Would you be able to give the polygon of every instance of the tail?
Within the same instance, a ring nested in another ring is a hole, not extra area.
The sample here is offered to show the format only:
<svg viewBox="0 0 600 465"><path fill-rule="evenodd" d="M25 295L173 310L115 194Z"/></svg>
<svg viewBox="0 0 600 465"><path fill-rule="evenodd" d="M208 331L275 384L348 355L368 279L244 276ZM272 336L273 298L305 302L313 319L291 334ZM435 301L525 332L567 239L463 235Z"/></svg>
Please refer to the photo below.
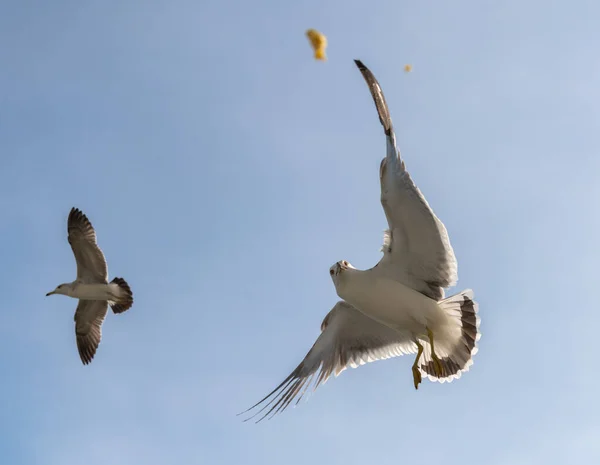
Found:
<svg viewBox="0 0 600 465"><path fill-rule="evenodd" d="M115 286L111 286L114 292L116 290L115 294L116 300L114 301L108 301L114 313L117 314L122 313L129 309L133 304L133 297L132 292L127 282L122 278L115 277L110 284L117 285L115 290Z"/></svg>
<svg viewBox="0 0 600 465"><path fill-rule="evenodd" d="M424 344L423 360L419 368L431 381L448 382L460 378L462 373L468 371L473 362L473 356L478 352L477 343L481 335L479 331L480 321L478 314L478 305L473 299L473 291L469 289L438 302L439 306L449 317L451 327L450 332L453 343L448 344L448 339L440 341L437 345L434 332L434 346L436 354L440 360L442 368L442 377L437 377L434 363L431 354L431 344Z"/></svg>

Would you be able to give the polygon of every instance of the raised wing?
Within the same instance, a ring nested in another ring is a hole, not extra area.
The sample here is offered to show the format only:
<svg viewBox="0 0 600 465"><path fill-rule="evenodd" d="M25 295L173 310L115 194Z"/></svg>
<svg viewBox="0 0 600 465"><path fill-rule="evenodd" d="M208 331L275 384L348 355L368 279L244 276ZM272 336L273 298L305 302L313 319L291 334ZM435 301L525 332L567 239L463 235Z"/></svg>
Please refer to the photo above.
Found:
<svg viewBox="0 0 600 465"><path fill-rule="evenodd" d="M108 301L90 300L80 300L75 315L75 330L78 350L82 361L85 366L92 361L102 337L101 327L106 316L108 307Z"/></svg>
<svg viewBox="0 0 600 465"><path fill-rule="evenodd" d="M108 274L107 265L104 255L97 244L95 231L91 223L86 216L78 208L72 208L68 218L68 239L76 259L77 267L77 280L82 282L91 283L107 283Z"/></svg>
<svg viewBox="0 0 600 465"><path fill-rule="evenodd" d="M257 422L270 415L272 416L286 409L295 398L297 404L314 381L313 391L322 383L326 382L333 372L336 377L348 367L355 368L366 363L417 352L416 345L407 337L371 319L346 302L340 301L335 305L322 322L320 335L304 359L292 373L274 390L242 414L260 406L260 409L245 422L266 411Z"/></svg>
<svg viewBox="0 0 600 465"><path fill-rule="evenodd" d="M384 256L377 266L390 273L395 279L436 300L444 298L444 288L454 285L457 280L457 262L445 226L435 215L422 194L411 178L396 146L396 140L388 108L382 89L371 71L360 60L354 60L368 85L387 138L387 153L380 166L381 202L387 218L389 228L385 235L383 250Z"/></svg>

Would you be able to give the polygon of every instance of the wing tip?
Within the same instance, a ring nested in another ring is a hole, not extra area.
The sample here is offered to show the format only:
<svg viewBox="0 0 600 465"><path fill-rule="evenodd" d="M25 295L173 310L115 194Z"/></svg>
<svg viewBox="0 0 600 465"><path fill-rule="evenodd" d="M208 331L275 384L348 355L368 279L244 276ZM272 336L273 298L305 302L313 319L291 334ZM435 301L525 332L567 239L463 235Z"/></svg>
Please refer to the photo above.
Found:
<svg viewBox="0 0 600 465"><path fill-rule="evenodd" d="M68 219L68 224L73 225L76 223L81 223L87 226L88 224L91 228L92 226L91 222L88 218L83 211L76 207L72 207L69 214Z"/></svg>
<svg viewBox="0 0 600 465"><path fill-rule="evenodd" d="M87 340L86 336L81 336L77 335L77 342L78 350L82 364L85 366L91 364L95 356L97 349L91 341Z"/></svg>
<svg viewBox="0 0 600 465"><path fill-rule="evenodd" d="M82 214L82 211L79 209L75 207L72 207L69 213L68 218L69 222L70 222L76 218L78 216Z"/></svg>
<svg viewBox="0 0 600 465"><path fill-rule="evenodd" d="M384 129L384 133L389 137L392 137L392 142L395 147L395 142L393 139L393 127L388 107L381 87L375 76L365 64L360 59L353 59L356 65L361 73L369 88L377 110L380 121Z"/></svg>

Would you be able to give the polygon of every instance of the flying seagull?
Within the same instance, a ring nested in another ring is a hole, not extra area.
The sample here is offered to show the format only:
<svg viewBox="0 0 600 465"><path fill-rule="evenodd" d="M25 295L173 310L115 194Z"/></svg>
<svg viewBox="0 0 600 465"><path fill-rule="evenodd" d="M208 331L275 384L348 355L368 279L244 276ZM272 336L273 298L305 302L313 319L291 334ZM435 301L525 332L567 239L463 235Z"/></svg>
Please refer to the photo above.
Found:
<svg viewBox="0 0 600 465"><path fill-rule="evenodd" d="M124 312L132 306L133 302L132 290L124 279L115 277L109 284L107 264L103 253L97 244L95 231L91 223L86 216L78 208L72 208L68 218L68 239L74 254L77 266L77 279L70 283L61 284L53 291L45 295L60 294L79 299L74 319L77 345L80 357L84 365L90 364L101 340L101 326L106 316L109 304L115 314Z"/></svg>
<svg viewBox="0 0 600 465"><path fill-rule="evenodd" d="M444 225L435 215L422 194L412 180L398 151L389 111L380 85L370 70L360 60L354 60L371 92L387 140L387 153L380 166L381 201L389 226L384 235L383 256L377 265L366 271L356 269L348 261L342 260L333 265L329 271L339 297L344 300L337 303L322 322L320 335L302 362L278 387L244 413L260 408L250 419L262 414L258 421L284 410L296 399L296 405L314 380L314 390L334 373L336 377L348 367L354 368L366 363L407 354L417 354L412 368L414 386L417 390L423 376L441 383L459 378L472 364L480 336L478 308L470 289L444 299L444 290L457 282L457 262Z"/></svg>

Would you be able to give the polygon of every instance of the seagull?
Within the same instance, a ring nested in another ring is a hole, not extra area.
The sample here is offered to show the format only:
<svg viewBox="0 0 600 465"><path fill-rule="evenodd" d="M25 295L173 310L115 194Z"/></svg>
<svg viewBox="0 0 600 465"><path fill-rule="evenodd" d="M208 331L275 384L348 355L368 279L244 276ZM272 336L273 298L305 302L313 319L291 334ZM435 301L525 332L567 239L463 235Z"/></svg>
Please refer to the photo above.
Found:
<svg viewBox="0 0 600 465"><path fill-rule="evenodd" d="M313 391L333 374L337 376L349 367L355 368L366 363L407 354L417 354L411 369L416 390L424 377L442 383L457 379L471 367L480 336L478 309L472 290L468 289L448 298L444 298L444 289L457 283L457 262L444 225L436 216L408 173L398 150L389 111L380 85L370 70L359 60L354 60L370 90L386 137L387 153L380 166L381 201L389 227L384 233L383 256L377 265L367 270L358 270L345 260L336 262L329 270L337 295L341 298L323 320L320 335L304 359L281 384L261 400L241 414L258 409L247 421L261 414L257 422L283 411L296 399L296 404L301 400L310 385L314 383Z"/></svg>
<svg viewBox="0 0 600 465"><path fill-rule="evenodd" d="M124 279L116 277L109 283L107 264L103 253L97 243L95 230L85 214L76 208L72 208L68 217L68 239L74 254L77 266L77 279L72 282L58 285L54 291L48 292L46 296L57 294L65 295L79 300L74 319L77 345L80 357L84 365L91 363L102 337L101 326L106 316L109 304L115 314L123 313L133 305L133 297L131 289Z"/></svg>

